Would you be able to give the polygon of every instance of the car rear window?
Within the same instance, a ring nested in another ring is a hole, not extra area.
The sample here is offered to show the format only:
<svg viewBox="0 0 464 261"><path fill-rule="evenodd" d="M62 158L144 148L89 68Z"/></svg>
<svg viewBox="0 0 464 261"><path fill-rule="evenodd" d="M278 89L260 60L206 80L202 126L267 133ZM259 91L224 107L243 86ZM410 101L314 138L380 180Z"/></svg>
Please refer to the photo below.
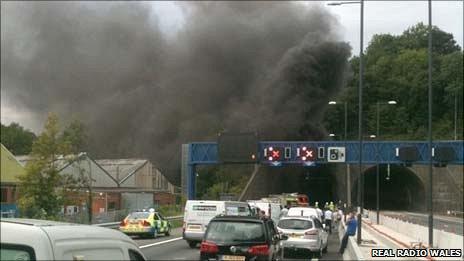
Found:
<svg viewBox="0 0 464 261"><path fill-rule="evenodd" d="M150 213L146 212L132 212L134 213L130 213L127 218L130 219L147 219L149 217Z"/></svg>
<svg viewBox="0 0 464 261"><path fill-rule="evenodd" d="M278 227L284 229L291 229L302 230L311 229L313 226L312 222L307 220L297 219L283 219L285 220L280 220L278 224Z"/></svg>
<svg viewBox="0 0 464 261"><path fill-rule="evenodd" d="M264 242L265 240L264 228L262 223L251 222L235 221L213 221L209 224L207 233L205 236L205 240L212 241L218 243L242 243L249 242L253 243L258 242Z"/></svg>

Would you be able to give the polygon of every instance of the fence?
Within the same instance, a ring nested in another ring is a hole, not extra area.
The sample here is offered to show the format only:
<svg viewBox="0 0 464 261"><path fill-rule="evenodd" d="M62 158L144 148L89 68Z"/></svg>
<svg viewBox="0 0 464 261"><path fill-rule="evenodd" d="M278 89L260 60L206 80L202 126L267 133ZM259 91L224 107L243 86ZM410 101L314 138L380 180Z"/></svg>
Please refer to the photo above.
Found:
<svg viewBox="0 0 464 261"><path fill-rule="evenodd" d="M16 211L14 210L10 210L8 211L2 211L1 213L1 217L4 218L11 218L15 217Z"/></svg>
<svg viewBox="0 0 464 261"><path fill-rule="evenodd" d="M129 212L129 210L125 209L121 210L116 210L100 213L93 213L92 218L92 224L96 224L112 222L118 222L125 218ZM59 218L63 221L73 223L88 224L88 212L84 211L76 214L70 215L63 215Z"/></svg>
<svg viewBox="0 0 464 261"><path fill-rule="evenodd" d="M110 222L108 223L103 223L95 224L93 225L104 227L113 228L117 228L119 224L119 222ZM184 216L183 215L179 215L179 216L166 217L166 219L172 222L173 221L182 220Z"/></svg>

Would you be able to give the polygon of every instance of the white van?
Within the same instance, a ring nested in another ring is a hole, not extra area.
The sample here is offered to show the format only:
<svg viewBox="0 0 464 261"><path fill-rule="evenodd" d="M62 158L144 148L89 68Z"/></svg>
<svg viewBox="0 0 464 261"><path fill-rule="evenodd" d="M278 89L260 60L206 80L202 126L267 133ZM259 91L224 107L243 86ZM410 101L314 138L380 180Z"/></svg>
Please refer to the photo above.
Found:
<svg viewBox="0 0 464 261"><path fill-rule="evenodd" d="M0 223L1 231L1 237L0 260L146 260L136 244L131 238L116 230L112 229L95 226L66 223L44 220L25 219L13 218L2 218Z"/></svg>
<svg viewBox="0 0 464 261"><path fill-rule="evenodd" d="M279 203L274 203L261 200L248 200L247 202L251 207L258 208L261 210L265 211L265 215L271 218L274 222L276 224L278 223L280 216L281 209Z"/></svg>
<svg viewBox="0 0 464 261"><path fill-rule="evenodd" d="M195 200L188 200L185 205L183 231L183 239L186 240L190 247L194 248L198 242L202 241L205 231L210 220L214 217L221 214L226 215L232 215L251 216L251 210L249 206L246 202L226 201Z"/></svg>

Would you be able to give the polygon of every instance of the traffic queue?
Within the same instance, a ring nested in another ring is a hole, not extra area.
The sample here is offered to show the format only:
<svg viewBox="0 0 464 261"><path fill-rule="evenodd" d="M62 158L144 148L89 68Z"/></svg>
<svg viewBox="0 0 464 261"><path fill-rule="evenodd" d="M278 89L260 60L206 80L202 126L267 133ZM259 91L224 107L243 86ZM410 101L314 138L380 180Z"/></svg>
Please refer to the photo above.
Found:
<svg viewBox="0 0 464 261"><path fill-rule="evenodd" d="M283 260L307 258L314 256L320 257L328 250L328 237L335 223L339 222L343 214L332 202L324 204L324 212L319 207L319 203L315 202L314 206L309 206L309 201L306 195L295 193L287 193L244 202L236 201L188 200L185 205L182 232L182 238L186 241L190 248L196 248L200 243L200 260ZM158 212L153 209L144 209L131 212L120 224L119 230L128 235L146 236L155 238L160 235L170 235L172 227L171 223Z"/></svg>
<svg viewBox="0 0 464 261"><path fill-rule="evenodd" d="M328 249L328 236L332 229L332 220L340 220L334 204L329 202L324 213L317 205L310 207L307 196L296 193L290 194L275 195L257 200L248 200L247 202L231 201L192 200L186 201L182 234L183 238L191 248L195 248L200 243L200 260L277 260L299 258L308 258L312 256L321 257ZM332 205L333 211L329 210Z"/></svg>

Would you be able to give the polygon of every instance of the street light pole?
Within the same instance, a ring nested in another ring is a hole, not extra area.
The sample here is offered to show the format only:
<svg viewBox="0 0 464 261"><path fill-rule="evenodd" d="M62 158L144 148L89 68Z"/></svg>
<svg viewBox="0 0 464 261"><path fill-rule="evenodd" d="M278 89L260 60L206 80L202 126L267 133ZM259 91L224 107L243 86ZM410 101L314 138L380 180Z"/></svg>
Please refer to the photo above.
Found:
<svg viewBox="0 0 464 261"><path fill-rule="evenodd" d="M380 186L379 175L380 177L379 168L379 151L377 147L376 152L376 158L377 162L376 171L376 209L377 213L376 218L376 223L379 224L379 216L380 214L379 209L380 209L379 205L380 199L379 201L380 195ZM377 113L377 128L376 133L377 141L376 145L378 148L379 132L379 120L380 122L379 111L380 104L378 101L376 105Z"/></svg>
<svg viewBox="0 0 464 261"><path fill-rule="evenodd" d="M457 91L456 91L454 99L454 140L457 140Z"/></svg>
<svg viewBox="0 0 464 261"><path fill-rule="evenodd" d="M359 1L361 5L360 16L360 49L359 56L360 54L359 75L359 79L358 98L359 102L358 107L358 122L359 152L359 164L358 193L358 204L360 205L357 217L358 226L357 227L357 242L359 246L362 241L361 233L362 229L362 217L364 204L363 199L363 194L364 178L362 174L362 145L363 141L362 132L362 100L363 78L364 65L363 62L363 34L364 4L364 0Z"/></svg>
<svg viewBox="0 0 464 261"><path fill-rule="evenodd" d="M346 163L345 169L346 185L346 198L347 208L351 208L351 196L350 181L349 164ZM344 137L343 135L344 141L344 145L346 149L347 146L347 118L348 120L347 111L347 102L343 102L344 108ZM328 105L336 105L339 104L335 101L329 101ZM331 133L331 134L328 135L332 137L336 135Z"/></svg>
<svg viewBox="0 0 464 261"><path fill-rule="evenodd" d="M345 163L345 175L346 179L347 195L347 208L351 208L351 186L350 181L349 164ZM345 149L347 146L347 102L344 102L344 133ZM346 220L346 215L344 215L344 216ZM347 212L346 210L345 208L345 212Z"/></svg>
<svg viewBox="0 0 464 261"><path fill-rule="evenodd" d="M362 132L362 100L363 78L364 67L363 60L363 46L364 12L364 0L359 1L345 2L327 3L332 6L336 5L351 4L356 4L360 3L360 44L359 57L360 61L359 66L359 76L358 99L358 126L359 148L358 147L359 155L359 166L358 188L357 199L359 208L357 218L357 243L361 245L361 232L363 208L364 207L363 194L364 178L362 174L362 146L363 141Z"/></svg>
<svg viewBox="0 0 464 261"><path fill-rule="evenodd" d="M433 178L432 155L432 103L433 99L432 94L432 4L430 0L428 2L428 58L428 150L429 170L428 177L429 175L428 186L429 193L428 196L428 209L429 213L428 218L428 229L429 247L433 247L433 184Z"/></svg>
<svg viewBox="0 0 464 261"><path fill-rule="evenodd" d="M396 101L392 100L391 101L385 102L376 102L376 136L377 140L376 147L376 162L377 160L376 169L376 210L377 214L376 219L376 223L379 224L380 208L380 173L379 154L378 143L380 135L380 105L396 105L397 103Z"/></svg>

